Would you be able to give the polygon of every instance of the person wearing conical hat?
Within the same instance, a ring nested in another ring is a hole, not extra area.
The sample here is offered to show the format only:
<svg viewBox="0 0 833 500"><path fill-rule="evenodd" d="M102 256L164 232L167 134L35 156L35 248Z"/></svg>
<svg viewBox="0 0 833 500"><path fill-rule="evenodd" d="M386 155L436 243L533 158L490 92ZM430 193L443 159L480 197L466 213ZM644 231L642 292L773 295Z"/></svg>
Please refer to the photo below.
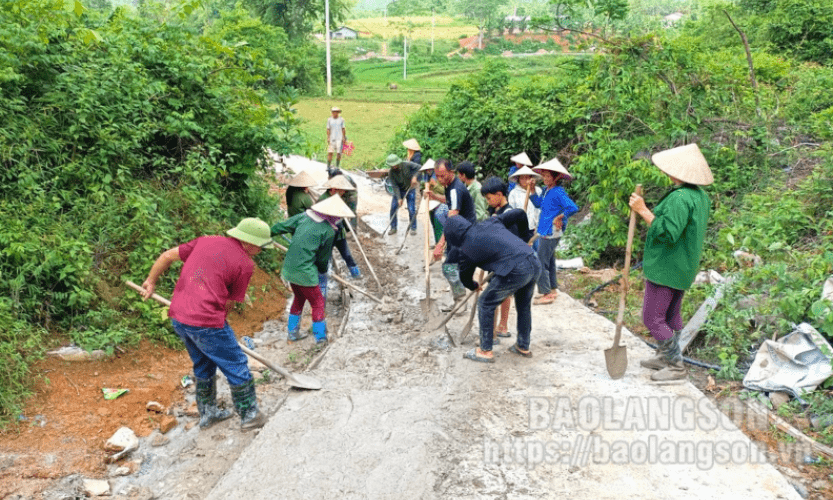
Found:
<svg viewBox="0 0 833 500"><path fill-rule="evenodd" d="M421 156L422 158L421 148L415 137L407 140L402 143L406 150L406 161L410 161L420 165L422 165Z"/></svg>
<svg viewBox="0 0 833 500"><path fill-rule="evenodd" d="M307 210L271 227L271 235L291 234L292 238L286 253L281 273L282 278L289 282L294 295L288 319L288 343L306 338L307 334L300 331L300 317L305 303L309 300L312 310L312 330L317 344L327 341L325 301L324 295L327 285L327 272L338 224L343 217L351 217L355 215L337 194L317 203Z"/></svg>
<svg viewBox="0 0 833 500"><path fill-rule="evenodd" d="M526 204L526 212L528 223L530 228L537 228L540 211L533 203L526 203L526 189L530 183L530 196L533 194L540 196L542 192L541 188L536 185L537 180L541 178L541 175L535 172L527 166L523 166L509 176L510 181L515 180L514 188L510 188L509 194L507 198L509 205L513 208L524 210ZM533 248L538 249L538 239L536 241Z"/></svg>
<svg viewBox="0 0 833 500"><path fill-rule="evenodd" d="M409 216L409 223L411 234L416 234L417 221L416 218L416 207L415 202L418 185L418 180L417 176L420 169L420 165L411 161L403 160L395 154L390 154L386 160L386 164L389 168L388 179L393 190L390 213L391 221L391 228L387 234L392 235L397 234L398 220L397 211L399 207L399 203L403 197L406 199Z"/></svg>
<svg viewBox="0 0 833 500"><path fill-rule="evenodd" d="M538 254L541 261L542 268L538 280L538 290L542 295L533 302L534 305L553 303L557 295L557 283L555 259L555 252L564 230L567 226L568 218L578 211L578 207L560 185L562 180L571 178L570 174L556 157L532 169L543 177L544 188L540 196L536 194L530 196L530 203L540 210L537 232L539 236Z"/></svg>
<svg viewBox="0 0 833 500"><path fill-rule="evenodd" d="M660 200L652 212L648 209L643 198L635 193L630 196L629 205L648 225L643 258L643 267L646 280L642 315L644 324L658 343L656 357L640 362L643 367L658 370L650 377L656 381L673 380L686 378L679 341L683 323L680 312L683 295L692 284L699 269L711 202L702 187L713 183L713 176L706 160L695 143L654 154L651 159L654 164L671 179L673 186Z"/></svg>
<svg viewBox="0 0 833 500"><path fill-rule="evenodd" d="M314 202L309 192L309 188L317 184L313 178L305 171L301 171L289 181L285 196L288 218L303 212L312 206Z"/></svg>
<svg viewBox="0 0 833 500"><path fill-rule="evenodd" d="M156 260L142 286L145 301L154 293L158 277L167 270L173 262L182 261L183 265L171 299L168 315L175 331L185 345L191 359L196 380L196 402L200 417L199 428L204 429L233 416L230 411L220 409L216 403L216 373L219 368L228 380L235 409L241 419L241 430L245 431L261 427L266 423L266 415L258 409L254 379L249 371L247 357L239 347L234 333L227 321L227 313L235 304L244 302L247 288L254 270L253 257L273 243L268 225L258 218L245 218L235 227L227 231L227 236L202 236L163 252Z"/></svg>
<svg viewBox="0 0 833 500"><path fill-rule="evenodd" d="M508 171L509 184L508 188L510 192L515 188L516 184L513 180L513 176L517 170L522 168L523 166L532 167L533 163L529 157L524 151L520 153L515 155L510 158L510 163L511 161L509 172Z"/></svg>
<svg viewBox="0 0 833 500"><path fill-rule="evenodd" d="M328 148L327 151L327 167L329 168L332 161L333 152L336 154L336 166L340 166L340 162L344 143L347 139L346 134L346 128L344 119L340 117L341 109L338 107L331 107L331 117L328 117L326 131Z"/></svg>
<svg viewBox="0 0 833 500"><path fill-rule="evenodd" d="M338 225L334 242L334 247L338 250L348 267L351 277L356 279L361 278L361 273L353 257L348 245L346 235L347 228L342 220ZM339 195L344 201L346 193L356 192L356 188L345 175L339 174L330 178L323 186L328 190L320 196L319 201L323 201L332 196ZM355 207L350 207L355 212Z"/></svg>
<svg viewBox="0 0 833 500"><path fill-rule="evenodd" d="M448 205L434 199L430 199L429 192L433 192L436 196L444 198L445 192L445 188L438 180L434 170L436 164L433 159L428 159L419 171L418 177L422 183L423 193L424 197L429 199L429 211L434 237L435 244L441 240L443 227L439 220L440 217L445 218L449 210Z"/></svg>

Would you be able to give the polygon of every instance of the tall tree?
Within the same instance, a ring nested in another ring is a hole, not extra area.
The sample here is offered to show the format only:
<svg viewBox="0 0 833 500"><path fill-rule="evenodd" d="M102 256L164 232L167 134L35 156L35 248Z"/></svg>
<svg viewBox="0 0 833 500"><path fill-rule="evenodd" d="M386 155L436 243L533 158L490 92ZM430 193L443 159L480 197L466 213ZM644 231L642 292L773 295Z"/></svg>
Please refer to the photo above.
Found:
<svg viewBox="0 0 833 500"><path fill-rule="evenodd" d="M508 2L508 0L457 0L457 10L465 16L473 20L478 28L479 32L478 46L482 49L482 42L484 30L493 23L495 19L504 17L501 15L502 9Z"/></svg>
<svg viewBox="0 0 833 500"><path fill-rule="evenodd" d="M244 4L253 10L266 23L282 27L291 40L299 41L304 39L323 23L324 15L324 0L244 0ZM353 3L349 0L329 0L329 6L331 26L337 26L347 19Z"/></svg>

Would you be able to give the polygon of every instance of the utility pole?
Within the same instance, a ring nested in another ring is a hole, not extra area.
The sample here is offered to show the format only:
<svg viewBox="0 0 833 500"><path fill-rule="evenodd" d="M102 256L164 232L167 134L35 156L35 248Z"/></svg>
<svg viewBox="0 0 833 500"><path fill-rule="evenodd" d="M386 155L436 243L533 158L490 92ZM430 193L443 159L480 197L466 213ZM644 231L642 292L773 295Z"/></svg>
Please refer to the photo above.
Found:
<svg viewBox="0 0 833 500"><path fill-rule="evenodd" d="M332 98L332 86L331 63L331 44L329 8L329 0L325 0L325 35L326 57L326 69L327 91L327 96Z"/></svg>
<svg viewBox="0 0 833 500"><path fill-rule="evenodd" d="M403 80L407 80L407 38L405 35L403 38L403 55L404 53L403 60Z"/></svg>

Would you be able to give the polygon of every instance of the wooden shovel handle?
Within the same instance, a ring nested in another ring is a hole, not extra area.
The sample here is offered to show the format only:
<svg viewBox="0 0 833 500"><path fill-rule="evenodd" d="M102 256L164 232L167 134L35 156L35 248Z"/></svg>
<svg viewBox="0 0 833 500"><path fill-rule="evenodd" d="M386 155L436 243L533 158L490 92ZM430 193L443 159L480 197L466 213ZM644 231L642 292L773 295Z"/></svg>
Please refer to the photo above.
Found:
<svg viewBox="0 0 833 500"><path fill-rule="evenodd" d="M169 307L171 305L171 301L155 293L151 294L151 298L152 298L161 304ZM146 290L142 287L129 280L126 280L125 284L136 291L143 294Z"/></svg>
<svg viewBox="0 0 833 500"><path fill-rule="evenodd" d="M621 281L621 290L618 314L617 315L615 335L613 345L614 348L618 347L623 323L626 298L629 286L628 280L629 276L632 246L636 223L636 212L631 209L630 216L626 248L625 261ZM635 191L638 195L642 196L642 185L637 185Z"/></svg>

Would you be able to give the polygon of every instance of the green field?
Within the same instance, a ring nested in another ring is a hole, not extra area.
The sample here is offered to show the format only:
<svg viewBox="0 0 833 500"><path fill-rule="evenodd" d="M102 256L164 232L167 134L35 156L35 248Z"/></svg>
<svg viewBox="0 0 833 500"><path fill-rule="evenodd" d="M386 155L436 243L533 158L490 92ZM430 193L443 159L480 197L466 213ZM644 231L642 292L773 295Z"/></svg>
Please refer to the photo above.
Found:
<svg viewBox="0 0 833 500"><path fill-rule="evenodd" d="M400 17L353 19L348 21L344 24L360 32L360 36L367 36L366 33L386 39L396 36L406 34L409 38L420 39L430 39L432 35L432 16L410 16L406 18ZM479 31L469 20L459 20L445 16L436 16L433 34L435 39L457 39L476 35Z"/></svg>

